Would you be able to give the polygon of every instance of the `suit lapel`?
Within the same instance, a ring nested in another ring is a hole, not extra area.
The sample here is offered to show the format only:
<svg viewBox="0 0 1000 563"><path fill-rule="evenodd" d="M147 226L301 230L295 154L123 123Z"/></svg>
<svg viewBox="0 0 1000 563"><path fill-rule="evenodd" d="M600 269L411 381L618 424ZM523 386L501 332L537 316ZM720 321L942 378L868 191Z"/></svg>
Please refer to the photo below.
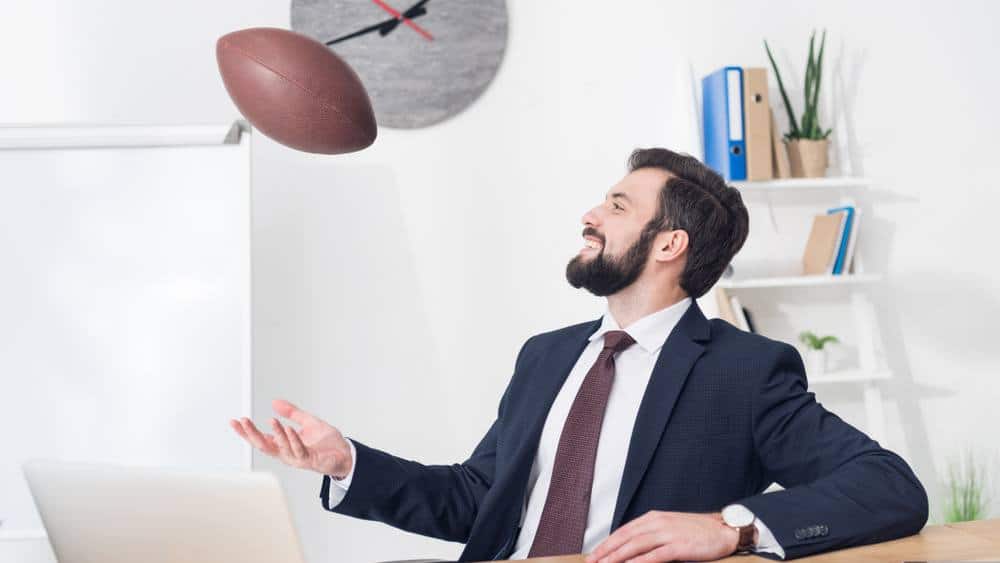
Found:
<svg viewBox="0 0 1000 563"><path fill-rule="evenodd" d="M710 326L694 299L691 305L667 338L655 365L639 408L631 439L611 527L612 532L620 525L625 511L634 496L656 450L667 423L688 376L697 359L704 353L704 346L697 342L709 340Z"/></svg>
<svg viewBox="0 0 1000 563"><path fill-rule="evenodd" d="M554 400L576 362L588 344L589 337L600 327L602 319L585 324L553 346L533 371L531 391L525 399L525 408L521 411L527 421L523 438L517 440L518 446L513 455L513 462L511 466L514 470L511 481L515 494L511 497L523 501L528 479L534 460L545 421Z"/></svg>

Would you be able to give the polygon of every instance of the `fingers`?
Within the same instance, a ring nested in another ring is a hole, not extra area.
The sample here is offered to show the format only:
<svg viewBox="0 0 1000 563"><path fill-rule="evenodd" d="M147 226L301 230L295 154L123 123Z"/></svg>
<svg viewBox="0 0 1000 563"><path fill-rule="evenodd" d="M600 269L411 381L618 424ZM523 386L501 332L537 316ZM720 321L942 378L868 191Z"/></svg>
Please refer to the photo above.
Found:
<svg viewBox="0 0 1000 563"><path fill-rule="evenodd" d="M674 545L666 544L644 554L631 560L634 563L661 563L675 560L683 556L678 555L679 551Z"/></svg>
<svg viewBox="0 0 1000 563"><path fill-rule="evenodd" d="M309 455L308 449L304 444L297 430L290 427L288 428L289 440L293 453L304 461L308 459Z"/></svg>
<svg viewBox="0 0 1000 563"><path fill-rule="evenodd" d="M646 533L635 536L615 550L601 557L599 561L602 563L618 563L631 560L636 557L654 550L666 544L665 540L659 534L651 533Z"/></svg>
<svg viewBox="0 0 1000 563"><path fill-rule="evenodd" d="M285 426L274 417L270 421L274 435L262 433L249 418L237 419L230 420L230 425L236 433L257 449L270 456L277 457L287 464L295 467L308 468L311 454L309 449L305 444L299 432L290 426Z"/></svg>
<svg viewBox="0 0 1000 563"><path fill-rule="evenodd" d="M243 432L241 435L256 448L266 454L272 456L278 455L278 449L273 438L260 432L249 418L245 417L239 420L239 424Z"/></svg>
<svg viewBox="0 0 1000 563"><path fill-rule="evenodd" d="M289 457L291 452L287 436L285 432L285 429L276 419L272 418L270 422L272 427L280 455L284 457Z"/></svg>
<svg viewBox="0 0 1000 563"><path fill-rule="evenodd" d="M283 417L291 420L303 426L307 424L318 420L314 416L299 408L293 404L283 399L276 399L272 401L272 407L276 413Z"/></svg>
<svg viewBox="0 0 1000 563"><path fill-rule="evenodd" d="M308 460L308 450L303 444L299 435L293 428L284 426L276 419L272 419L271 422L275 431L276 439L283 462L284 461L290 465L298 467L306 467Z"/></svg>
<svg viewBox="0 0 1000 563"><path fill-rule="evenodd" d="M657 512L650 511L620 527L600 544L586 559L586 563L595 563L621 547L635 536L652 531L656 526Z"/></svg>
<svg viewBox="0 0 1000 563"><path fill-rule="evenodd" d="M234 419L230 419L230 425L238 435L242 437L243 439L247 439L247 436L239 422Z"/></svg>
<svg viewBox="0 0 1000 563"><path fill-rule="evenodd" d="M671 512L650 511L620 527L599 545L587 559L588 563L601 560L630 542L636 537L660 531L667 523L671 517Z"/></svg>

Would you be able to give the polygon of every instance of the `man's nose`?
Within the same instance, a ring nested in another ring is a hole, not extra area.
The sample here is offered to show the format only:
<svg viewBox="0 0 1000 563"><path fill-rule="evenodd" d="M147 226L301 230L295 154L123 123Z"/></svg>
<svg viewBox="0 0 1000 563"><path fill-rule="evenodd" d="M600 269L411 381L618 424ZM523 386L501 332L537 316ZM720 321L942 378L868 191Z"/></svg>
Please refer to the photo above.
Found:
<svg viewBox="0 0 1000 563"><path fill-rule="evenodd" d="M601 222L599 213L596 207L589 210L583 215L582 219L582 223L586 226L590 227L594 227L599 226Z"/></svg>

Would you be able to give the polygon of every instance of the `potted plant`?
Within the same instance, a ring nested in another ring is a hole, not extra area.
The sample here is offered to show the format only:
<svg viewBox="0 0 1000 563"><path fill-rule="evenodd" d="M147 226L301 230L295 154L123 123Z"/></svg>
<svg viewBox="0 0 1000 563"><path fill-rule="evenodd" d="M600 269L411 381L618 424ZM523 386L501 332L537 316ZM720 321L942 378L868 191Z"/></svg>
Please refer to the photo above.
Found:
<svg viewBox="0 0 1000 563"><path fill-rule="evenodd" d="M830 335L819 337L811 331L800 332L799 339L806 347L806 362L807 375L822 375L826 370L826 351L825 346L830 343L836 343L840 341L834 336Z"/></svg>
<svg viewBox="0 0 1000 563"><path fill-rule="evenodd" d="M977 462L969 451L962 460L958 461L953 460L949 463L947 491L945 497L944 518L946 523L952 523L976 520L985 518L989 507L988 488L988 475L986 466Z"/></svg>
<svg viewBox="0 0 1000 563"><path fill-rule="evenodd" d="M792 177L824 177L828 162L828 138L832 129L823 130L819 123L818 114L818 106L825 41L825 30L824 30L817 55L814 58L814 45L815 31L810 38L809 51L805 73L804 106L800 121L796 119L777 66L766 39L764 45L776 77L789 120L791 130L784 134L784 139L787 146Z"/></svg>

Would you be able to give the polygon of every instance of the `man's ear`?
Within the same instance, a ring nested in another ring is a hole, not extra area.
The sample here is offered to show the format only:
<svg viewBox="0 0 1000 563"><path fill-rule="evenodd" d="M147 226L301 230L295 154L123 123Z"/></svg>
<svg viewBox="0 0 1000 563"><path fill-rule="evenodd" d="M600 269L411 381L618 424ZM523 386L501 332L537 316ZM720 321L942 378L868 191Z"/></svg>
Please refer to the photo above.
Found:
<svg viewBox="0 0 1000 563"><path fill-rule="evenodd" d="M686 254L689 242L688 233L684 230L679 229L665 231L658 233L653 243L653 256L656 261L665 262L673 261L680 258Z"/></svg>

